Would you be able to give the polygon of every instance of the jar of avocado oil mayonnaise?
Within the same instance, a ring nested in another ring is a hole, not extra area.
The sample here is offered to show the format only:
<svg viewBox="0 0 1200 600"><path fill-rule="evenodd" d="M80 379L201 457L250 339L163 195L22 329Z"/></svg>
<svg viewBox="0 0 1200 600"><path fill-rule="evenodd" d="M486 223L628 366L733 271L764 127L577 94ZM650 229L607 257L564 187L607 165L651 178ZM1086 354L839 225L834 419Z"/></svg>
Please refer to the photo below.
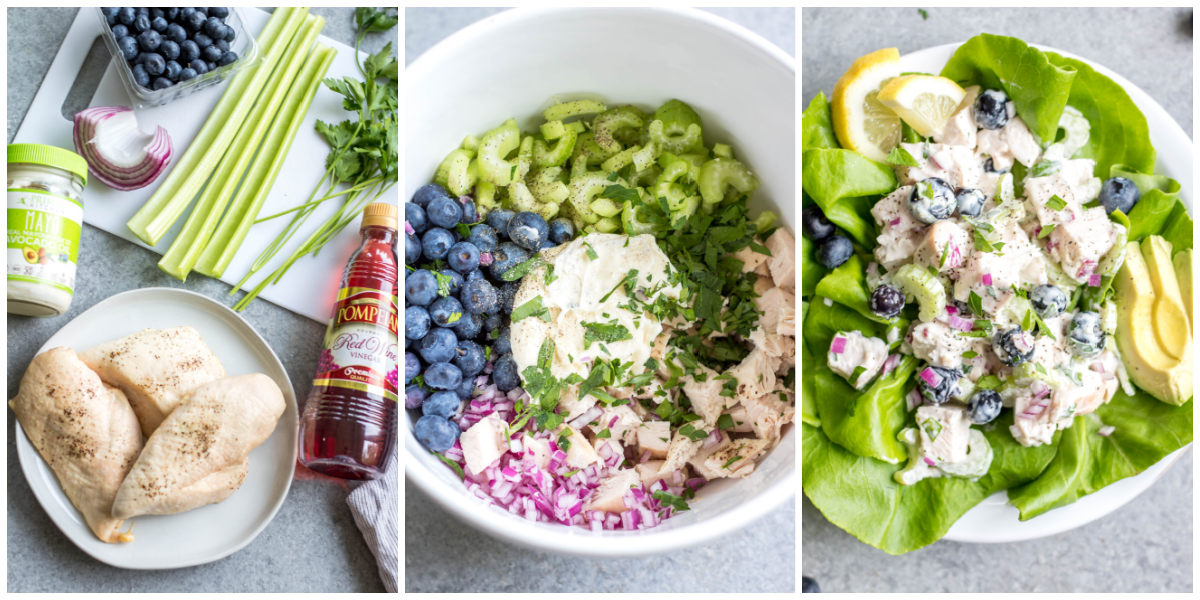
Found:
<svg viewBox="0 0 1200 600"><path fill-rule="evenodd" d="M38 317L52 317L64 314L72 302L83 219L83 190L87 183L88 166L84 158L72 151L40 144L12 144L7 146L7 313Z"/></svg>

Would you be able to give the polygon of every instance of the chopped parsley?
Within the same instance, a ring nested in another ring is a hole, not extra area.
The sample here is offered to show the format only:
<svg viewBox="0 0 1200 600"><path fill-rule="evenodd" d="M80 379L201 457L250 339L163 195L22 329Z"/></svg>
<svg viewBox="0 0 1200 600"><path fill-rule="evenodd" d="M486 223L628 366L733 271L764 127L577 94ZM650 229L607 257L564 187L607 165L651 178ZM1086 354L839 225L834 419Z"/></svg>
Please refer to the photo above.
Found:
<svg viewBox="0 0 1200 600"><path fill-rule="evenodd" d="M583 240L583 244L586 248L586 254L590 260L598 260L598 255L593 248L588 242L584 241Z"/></svg>
<svg viewBox="0 0 1200 600"><path fill-rule="evenodd" d="M615 322L608 323L588 322L580 322L585 329L584 338L585 350L589 348L592 343L601 342L611 343L634 339L627 328Z"/></svg>
<svg viewBox="0 0 1200 600"><path fill-rule="evenodd" d="M455 225L455 227L457 232L465 239L471 236L471 232L470 227L465 223L459 223Z"/></svg>
<svg viewBox="0 0 1200 600"><path fill-rule="evenodd" d="M738 461L744 458L743 456L735 456L731 458L721 466L722 469L729 469L729 467Z"/></svg>
<svg viewBox="0 0 1200 600"><path fill-rule="evenodd" d="M542 299L539 294L529 301L513 310L511 317L512 322L515 323L528 317L536 316L548 323L551 319L549 310L542 305Z"/></svg>
<svg viewBox="0 0 1200 600"><path fill-rule="evenodd" d="M621 202L633 202L641 200L640 194L635 189L631 189L620 185L609 185L600 193L599 197L617 200ZM610 177L609 181L615 181L615 172Z"/></svg>
<svg viewBox="0 0 1200 600"><path fill-rule="evenodd" d="M610 429L606 427L595 435L599 439L608 439L612 437L611 434Z"/></svg>
<svg viewBox="0 0 1200 600"><path fill-rule="evenodd" d="M465 475L460 465L456 462L452 460L440 453L431 451L431 453L439 458L443 462L450 466L461 479L465 479Z"/></svg>
<svg viewBox="0 0 1200 600"><path fill-rule="evenodd" d="M975 385L977 389L988 390L994 390L1004 383L995 375L985 375L978 380Z"/></svg>
<svg viewBox="0 0 1200 600"><path fill-rule="evenodd" d="M906 150L898 146L889 153L886 159L887 163L900 166L915 167L919 167L918 161Z"/></svg>
<svg viewBox="0 0 1200 600"><path fill-rule="evenodd" d="M689 510L689 507L682 497L676 496L664 491L656 491L651 496L652 498L657 500L665 506L667 506L679 512Z"/></svg>
<svg viewBox="0 0 1200 600"><path fill-rule="evenodd" d="M1037 236L1037 239L1042 239L1048 237L1054 230L1057 224L1048 224L1050 225L1043 226Z"/></svg>
<svg viewBox="0 0 1200 600"><path fill-rule="evenodd" d="M719 429L730 429L736 426L735 425L731 415L727 414L723 414L718 418L717 427Z"/></svg>
<svg viewBox="0 0 1200 600"><path fill-rule="evenodd" d="M968 300L968 306L974 315L981 316L984 314L982 308L982 297L975 292L971 290Z"/></svg>
<svg viewBox="0 0 1200 600"><path fill-rule="evenodd" d="M1047 200L1045 205L1053 210L1058 211L1063 209L1067 206L1066 202L1057 195L1053 195L1049 200Z"/></svg>
<svg viewBox="0 0 1200 600"><path fill-rule="evenodd" d="M449 296L451 292L450 289L453 282L452 277L443 274L437 271L432 271L436 279L438 287L438 293L441 297L445 297Z"/></svg>
<svg viewBox="0 0 1200 600"><path fill-rule="evenodd" d="M538 254L511 268L501 276L502 280L508 282L515 281L523 277L530 272L540 266L546 265L549 266Z"/></svg>
<svg viewBox="0 0 1200 600"><path fill-rule="evenodd" d="M695 427L689 423L682 426L678 431L679 434L686 437L693 442L705 439L709 436L709 433L701 429Z"/></svg>

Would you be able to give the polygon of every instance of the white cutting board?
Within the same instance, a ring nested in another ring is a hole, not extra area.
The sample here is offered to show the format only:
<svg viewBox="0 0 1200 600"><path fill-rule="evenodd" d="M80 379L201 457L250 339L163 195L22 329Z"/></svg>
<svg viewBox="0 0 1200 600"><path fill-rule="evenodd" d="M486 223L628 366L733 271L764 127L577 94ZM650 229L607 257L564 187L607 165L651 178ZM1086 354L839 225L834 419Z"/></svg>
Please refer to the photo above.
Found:
<svg viewBox="0 0 1200 600"><path fill-rule="evenodd" d="M45 144L73 150L72 122L62 116L62 107L89 50L103 30L92 8L80 9L13 142ZM329 146L313 126L318 119L331 124L356 117L342 108L342 96L322 86L316 94L259 217L275 214L306 202L324 172ZM258 297L320 322L328 321L344 266L361 239L357 220L332 240L315 257L307 256L296 262L281 281L265 289ZM183 155L228 86L228 81L159 107L137 111L138 124L144 132L151 132L162 125L170 135L177 158ZM84 221L147 248L125 225L165 179L179 159L174 157L168 171L148 187L129 192L117 192L91 176L84 194ZM291 214L253 226L222 280L234 285L245 275L258 256L288 224ZM282 251L249 281L250 289L279 265L335 211L341 198L328 200L315 211ZM111 61L89 106L129 106L133 105ZM323 36L318 41L338 51L326 77L338 78L349 76L361 80L352 48ZM240 8L250 31L257 37L271 16L257 8ZM190 214L190 207L152 251L165 253ZM398 203L398 192L395 187L384 197ZM241 296L241 292L224 302L231 307ZM192 272L189 281L206 276Z"/></svg>

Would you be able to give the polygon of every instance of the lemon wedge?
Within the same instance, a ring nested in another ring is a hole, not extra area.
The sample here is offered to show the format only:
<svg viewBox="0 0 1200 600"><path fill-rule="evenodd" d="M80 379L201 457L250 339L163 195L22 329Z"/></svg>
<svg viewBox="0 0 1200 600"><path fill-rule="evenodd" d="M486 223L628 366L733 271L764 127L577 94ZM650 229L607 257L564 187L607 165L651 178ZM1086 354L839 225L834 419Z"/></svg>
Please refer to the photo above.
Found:
<svg viewBox="0 0 1200 600"><path fill-rule="evenodd" d="M901 122L897 114L879 102L877 96L881 88L891 79L899 75L899 54L897 48L887 48L863 56L856 60L835 85L831 100L834 131L842 148L853 150L873 160L884 161L891 150L899 143L901 136Z"/></svg>
<svg viewBox="0 0 1200 600"><path fill-rule="evenodd" d="M877 97L879 102L890 109L921 136L928 137L942 131L945 125L953 116L966 94L964 90L953 81L945 77L925 75L908 75L893 79L880 90Z"/></svg>

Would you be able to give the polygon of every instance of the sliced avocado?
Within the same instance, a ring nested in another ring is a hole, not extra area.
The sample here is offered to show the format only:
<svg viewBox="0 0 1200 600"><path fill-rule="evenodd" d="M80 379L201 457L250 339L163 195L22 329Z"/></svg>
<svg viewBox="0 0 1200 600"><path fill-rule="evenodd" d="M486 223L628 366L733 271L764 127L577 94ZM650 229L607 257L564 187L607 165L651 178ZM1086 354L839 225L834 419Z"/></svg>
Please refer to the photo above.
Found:
<svg viewBox="0 0 1200 600"><path fill-rule="evenodd" d="M1171 260L1171 244L1158 235L1150 235L1141 244L1141 248L1156 297L1154 309L1154 324L1159 343L1166 352L1177 359L1181 357L1184 348L1190 339L1189 323Z"/></svg>
<svg viewBox="0 0 1200 600"><path fill-rule="evenodd" d="M1192 286L1192 275L1193 271L1192 256L1192 250L1189 249L1178 252L1173 259L1173 264L1179 289L1180 289L1182 299L1188 315L1190 325L1194 325Z"/></svg>
<svg viewBox="0 0 1200 600"><path fill-rule="evenodd" d="M1114 281L1115 299L1118 309L1118 327L1115 337L1122 361L1133 383L1157 399L1173 405L1182 405L1191 398L1193 391L1192 343L1189 335L1179 358L1169 355L1160 344L1155 331L1155 307L1157 298L1148 266L1137 242L1129 242L1126 258Z"/></svg>

